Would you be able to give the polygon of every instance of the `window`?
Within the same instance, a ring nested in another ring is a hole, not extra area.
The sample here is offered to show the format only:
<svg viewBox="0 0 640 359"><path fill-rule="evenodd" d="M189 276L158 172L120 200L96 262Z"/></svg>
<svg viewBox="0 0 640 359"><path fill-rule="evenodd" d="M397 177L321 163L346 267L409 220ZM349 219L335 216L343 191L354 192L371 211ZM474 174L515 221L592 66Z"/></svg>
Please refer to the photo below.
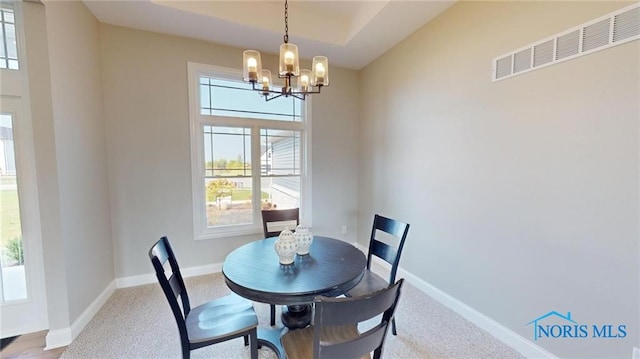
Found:
<svg viewBox="0 0 640 359"><path fill-rule="evenodd" d="M3 3L0 9L0 35L2 39L2 43L0 47L0 68L4 69L19 70L17 51L16 26L14 13L13 9L6 8L7 5Z"/></svg>
<svg viewBox="0 0 640 359"><path fill-rule="evenodd" d="M191 144L194 222L195 238L201 239L258 233L262 232L261 209L274 209L301 208L301 216L305 216L308 186L305 179L307 161L305 155L308 119L305 115L305 102L291 97L283 97L267 102L247 84L241 81L242 72L199 64L189 63Z"/></svg>
<svg viewBox="0 0 640 359"><path fill-rule="evenodd" d="M18 189L13 130L13 113L0 113L0 202L2 226L0 226L0 240L2 244L0 260L1 268L2 287L0 289L0 302L27 298L24 258Z"/></svg>

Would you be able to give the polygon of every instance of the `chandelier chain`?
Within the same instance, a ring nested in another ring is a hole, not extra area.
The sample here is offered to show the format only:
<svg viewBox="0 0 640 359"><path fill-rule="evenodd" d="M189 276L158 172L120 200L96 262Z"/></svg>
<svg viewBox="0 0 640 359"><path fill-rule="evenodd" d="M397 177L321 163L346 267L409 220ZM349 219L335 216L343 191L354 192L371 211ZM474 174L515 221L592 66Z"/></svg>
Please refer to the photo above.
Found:
<svg viewBox="0 0 640 359"><path fill-rule="evenodd" d="M288 2L289 1L285 0L285 10L284 14L285 22L285 28L284 43L288 43Z"/></svg>

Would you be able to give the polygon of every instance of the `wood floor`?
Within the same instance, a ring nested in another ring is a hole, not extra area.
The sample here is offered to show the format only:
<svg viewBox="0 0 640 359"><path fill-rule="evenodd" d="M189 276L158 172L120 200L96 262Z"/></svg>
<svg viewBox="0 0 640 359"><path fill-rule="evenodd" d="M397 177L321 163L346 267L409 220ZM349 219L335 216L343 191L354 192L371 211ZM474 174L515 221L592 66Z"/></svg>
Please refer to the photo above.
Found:
<svg viewBox="0 0 640 359"><path fill-rule="evenodd" d="M5 359L13 359L17 358L24 359L58 359L67 347L62 347L44 351L47 330L38 332L26 334L19 337L8 346L0 352L0 358Z"/></svg>

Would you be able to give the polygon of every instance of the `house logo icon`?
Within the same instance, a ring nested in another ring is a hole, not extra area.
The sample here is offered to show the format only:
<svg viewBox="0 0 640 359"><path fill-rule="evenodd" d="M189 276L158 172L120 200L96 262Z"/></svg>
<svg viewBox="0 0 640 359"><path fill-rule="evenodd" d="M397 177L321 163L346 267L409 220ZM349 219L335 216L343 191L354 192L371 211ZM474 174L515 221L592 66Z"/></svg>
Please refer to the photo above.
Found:
<svg viewBox="0 0 640 359"><path fill-rule="evenodd" d="M546 337L573 337L573 328L577 332L579 332L581 327L578 323L571 318L571 312L569 312L565 315L561 314L556 311L551 311L533 320L526 324L527 325L533 324L534 330L534 340L538 340L541 336ZM556 317L567 323L563 325L541 325L538 323L551 317Z"/></svg>
<svg viewBox="0 0 640 359"><path fill-rule="evenodd" d="M556 339L561 338L625 338L627 335L627 326L624 324L613 325L615 324L580 324L572 318L571 312L567 312L566 315L560 313L556 311L551 311L527 323L526 325L533 325L534 332L533 337L535 341L541 338L552 338Z"/></svg>

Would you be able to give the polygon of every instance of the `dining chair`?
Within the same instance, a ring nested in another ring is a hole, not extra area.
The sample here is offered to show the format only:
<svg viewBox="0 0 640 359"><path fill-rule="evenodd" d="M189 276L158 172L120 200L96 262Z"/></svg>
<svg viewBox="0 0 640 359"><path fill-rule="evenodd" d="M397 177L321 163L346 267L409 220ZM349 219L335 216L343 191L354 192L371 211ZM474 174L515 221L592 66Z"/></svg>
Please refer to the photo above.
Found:
<svg viewBox="0 0 640 359"><path fill-rule="evenodd" d="M315 311L313 325L300 329L287 332L281 340L287 359L304 359L339 358L343 359L360 358L371 358L370 353L374 352L373 359L381 358L389 324L393 317L398 301L404 279L400 279L394 284L376 292L357 297L342 297L336 298L319 296L314 299ZM381 314L380 323L364 322ZM357 329L360 322L362 327L364 331Z"/></svg>
<svg viewBox="0 0 640 359"><path fill-rule="evenodd" d="M191 308L186 288L175 256L167 237L162 237L148 252L159 282L171 308L179 329L183 359L189 359L191 351L200 348L239 337L244 337L244 345L250 345L251 359L258 359L257 329L258 321L251 302L234 294L212 300L198 306ZM168 261L170 267L164 268ZM168 276L166 270L171 270Z"/></svg>
<svg viewBox="0 0 640 359"><path fill-rule="evenodd" d="M265 238L277 236L279 235L281 231L287 228L293 232L299 224L299 208L294 208L292 209L272 209L262 210L263 231Z"/></svg>
<svg viewBox="0 0 640 359"><path fill-rule="evenodd" d="M405 223L375 214L370 240L367 259L367 269L362 279L355 287L344 294L349 297L359 296L379 290L386 287L395 282L397 270L401 255L410 225ZM373 256L379 257L391 265L388 281L384 279L370 270ZM395 318L391 318L393 335L397 335Z"/></svg>
<svg viewBox="0 0 640 359"><path fill-rule="evenodd" d="M273 237L279 235L281 231L287 228L293 232L299 223L299 208L294 208L292 209L268 209L262 210L263 232L265 238ZM270 304L270 322L271 326L275 326L275 320L276 310L274 304Z"/></svg>

